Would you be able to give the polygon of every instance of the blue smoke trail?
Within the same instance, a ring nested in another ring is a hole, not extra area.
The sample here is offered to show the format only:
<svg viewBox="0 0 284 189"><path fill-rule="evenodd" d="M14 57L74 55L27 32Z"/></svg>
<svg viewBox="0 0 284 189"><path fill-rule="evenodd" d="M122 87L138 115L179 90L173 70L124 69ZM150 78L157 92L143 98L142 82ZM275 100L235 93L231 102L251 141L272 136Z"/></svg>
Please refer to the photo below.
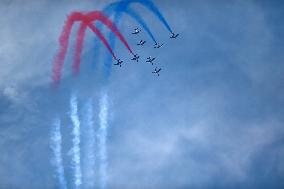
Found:
<svg viewBox="0 0 284 189"><path fill-rule="evenodd" d="M104 9L103 12L109 16L110 16L115 13L115 18L117 17L119 18L115 20L120 20L121 16L122 18L123 13L127 14L138 22L141 26L148 34L150 36L154 43L156 43L156 40L150 29L147 25L143 18L132 9L133 8L128 7L128 4L124 2L118 2L111 5L109 6ZM114 21L114 22L112 23L117 24L119 23Z"/></svg>
<svg viewBox="0 0 284 189"><path fill-rule="evenodd" d="M107 176L107 165L108 167L107 160L107 151L106 144L107 138L108 120L107 121L108 113L108 98L107 93L103 92L100 101L100 108L99 117L100 125L98 137L99 137L99 147L100 147L99 151L100 165L99 169L100 183L100 187L101 189L105 189L106 188Z"/></svg>
<svg viewBox="0 0 284 189"><path fill-rule="evenodd" d="M167 29L168 31L172 33L172 29L171 28L164 17L163 16L159 10L151 0L124 0L125 2L129 4L132 3L138 3L144 6L153 12L159 19Z"/></svg>
<svg viewBox="0 0 284 189"><path fill-rule="evenodd" d="M53 126L51 132L51 142L50 146L53 152L54 157L52 158L52 162L56 168L56 173L59 180L60 187L61 189L65 189L67 188L66 183L64 171L62 155L62 147L61 149L62 139L60 130L61 128L61 123L59 118L55 118L53 121L52 126Z"/></svg>
<svg viewBox="0 0 284 189"><path fill-rule="evenodd" d="M86 166L88 166L84 168L86 174L84 178L85 178L86 182L86 188L94 188L95 186L94 180L95 176L95 170L94 172L95 162L95 156L94 152L95 146L95 133L93 117L94 114L93 109L93 102L91 98L90 99L89 98L84 106L84 118L85 116L84 122L86 127L85 129L87 132L85 137L87 141L86 146L86 158L83 160L86 162Z"/></svg>
<svg viewBox="0 0 284 189"><path fill-rule="evenodd" d="M155 44L157 43L157 42L154 36L149 28L146 24L145 22L140 15L136 13L133 9L129 8L128 7L127 12L128 14L137 21L148 34Z"/></svg>
<svg viewBox="0 0 284 189"><path fill-rule="evenodd" d="M82 184L82 176L80 162L80 123L78 115L78 105L77 98L76 94L72 93L71 95L70 102L70 110L71 108L70 117L73 124L73 129L72 133L74 138L73 137L72 143L73 141L73 147L72 152L73 154L72 161L75 171L74 175L75 179L75 187L79 189L81 184Z"/></svg>
<svg viewBox="0 0 284 189"><path fill-rule="evenodd" d="M116 13L117 15L115 16L121 18L122 13L125 13L129 15L135 19L143 28L149 35L156 44L156 41L152 33L147 25L140 15L139 15L132 9L129 6L134 3L138 3L144 6L149 10L153 12L156 17L160 20L167 29L168 31L172 33L172 30L168 23L159 10L151 0L122 0L111 4L104 9L103 12L108 15L110 16L111 14ZM114 24L117 24L115 21Z"/></svg>

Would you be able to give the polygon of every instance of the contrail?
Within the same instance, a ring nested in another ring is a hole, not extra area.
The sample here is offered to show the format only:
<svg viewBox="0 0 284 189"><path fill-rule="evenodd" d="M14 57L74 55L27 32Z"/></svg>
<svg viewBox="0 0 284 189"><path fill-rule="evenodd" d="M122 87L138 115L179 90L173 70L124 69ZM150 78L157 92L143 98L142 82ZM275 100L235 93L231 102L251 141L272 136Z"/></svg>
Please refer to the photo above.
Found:
<svg viewBox="0 0 284 189"><path fill-rule="evenodd" d="M72 142L73 142L72 154L73 153L72 161L75 171L74 175L76 189L77 188L79 189L82 183L82 176L80 163L80 121L78 115L78 106L77 97L75 93L71 94L70 103L70 110L71 108L70 117L73 124L73 129L72 133L74 138L73 138Z"/></svg>
<svg viewBox="0 0 284 189"><path fill-rule="evenodd" d="M52 158L52 162L56 168L56 174L58 178L60 186L61 189L66 189L66 183L64 171L62 155L62 146L61 148L62 143L62 139L60 130L61 128L61 122L59 118L55 118L53 121L52 125L51 136L51 142L50 146L53 152L54 157Z"/></svg>
<svg viewBox="0 0 284 189"><path fill-rule="evenodd" d="M107 120L108 116L108 97L106 93L107 92L103 92L100 101L100 108L99 117L100 125L98 137L99 137L99 151L100 165L99 169L100 181L100 187L101 189L105 189L106 188L107 176L107 168L108 164L107 159L107 151L106 147L107 135L108 124Z"/></svg>
<svg viewBox="0 0 284 189"><path fill-rule="evenodd" d="M95 169L94 171L95 165L95 155L94 151L95 147L95 133L93 115L94 117L93 106L93 102L91 98L87 100L85 105L84 106L84 121L86 128L83 128L86 130L86 134L84 138L86 138L86 155L84 159L84 174L85 172L84 178L86 182L86 188L94 188L95 186L95 181L94 183L95 177Z"/></svg>

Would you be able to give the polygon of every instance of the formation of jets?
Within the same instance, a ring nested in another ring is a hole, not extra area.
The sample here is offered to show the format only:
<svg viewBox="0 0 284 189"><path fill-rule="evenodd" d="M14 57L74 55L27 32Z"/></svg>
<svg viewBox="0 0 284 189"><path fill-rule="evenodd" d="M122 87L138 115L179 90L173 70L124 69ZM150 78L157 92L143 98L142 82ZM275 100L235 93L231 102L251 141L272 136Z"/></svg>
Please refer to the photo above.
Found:
<svg viewBox="0 0 284 189"><path fill-rule="evenodd" d="M154 64L154 60L157 58L149 56L146 60L146 63L150 63L152 65ZM161 72L162 68L155 67L155 68L152 72L152 73L157 75L158 77L160 74L160 70ZM157 41L154 45L154 48L157 49L161 48L164 44L162 43L157 43ZM142 30L138 28L135 28L133 33L131 34L135 35L139 34ZM131 60L138 62L140 57L138 54L135 54L133 58ZM137 46L141 46L141 47L147 42L144 40L140 40L138 44L137 42ZM121 67L123 62L121 59L120 59L118 59L116 64L113 64ZM170 38L172 39L176 39L179 35L172 32Z"/></svg>

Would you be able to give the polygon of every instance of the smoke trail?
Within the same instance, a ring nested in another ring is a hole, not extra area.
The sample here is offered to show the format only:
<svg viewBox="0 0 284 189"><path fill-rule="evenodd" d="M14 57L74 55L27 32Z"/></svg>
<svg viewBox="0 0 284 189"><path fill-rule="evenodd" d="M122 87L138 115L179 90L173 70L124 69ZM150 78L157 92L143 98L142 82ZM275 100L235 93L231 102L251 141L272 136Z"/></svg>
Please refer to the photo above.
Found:
<svg viewBox="0 0 284 189"><path fill-rule="evenodd" d="M127 12L128 14L137 21L148 34L154 43L156 44L157 42L154 36L149 28L146 24L145 22L140 15L136 13L133 9L129 8L128 7Z"/></svg>
<svg viewBox="0 0 284 189"><path fill-rule="evenodd" d="M80 59L83 47L84 38L85 36L85 32L87 25L88 25L91 30L96 34L106 47L109 51L114 59L117 60L117 59L112 49L103 35L94 25L87 23L89 24L83 23L82 22L78 31L77 40L76 38L75 52L74 56L73 69L74 73L78 73L79 72L80 64Z"/></svg>
<svg viewBox="0 0 284 189"><path fill-rule="evenodd" d="M78 30L76 42L75 48L74 59L73 66L73 70L76 74L77 73L79 72L80 58L83 48L83 46L85 34L86 29L87 25L82 23L80 26L80 28Z"/></svg>
<svg viewBox="0 0 284 189"><path fill-rule="evenodd" d="M52 126L53 127L51 131L51 142L50 146L53 152L54 157L52 158L52 162L56 168L56 174L58 178L60 186L61 189L66 189L66 182L64 172L64 168L62 164L63 164L61 148L62 140L60 129L61 125L60 119L59 118L55 118L53 121Z"/></svg>
<svg viewBox="0 0 284 189"><path fill-rule="evenodd" d="M148 34L150 36L154 43L156 43L156 40L154 36L149 28L143 18L132 9L128 6L133 2L125 1L120 1L111 4L104 9L103 12L110 16L114 13L115 13L115 19L116 17L120 18L116 20L120 20L122 13L123 13L127 14L138 22L141 26ZM116 25L118 25L118 22L112 22Z"/></svg>
<svg viewBox="0 0 284 189"><path fill-rule="evenodd" d="M107 176L107 168L108 164L107 159L107 150L106 145L107 139L108 119L107 121L108 113L108 97L106 93L104 91L100 100L100 107L99 118L100 122L99 135L98 134L99 140L99 151L100 165L99 169L100 181L100 187L101 189L105 189L106 188Z"/></svg>
<svg viewBox="0 0 284 189"><path fill-rule="evenodd" d="M155 14L167 29L168 31L172 33L172 29L171 28L164 17L163 16L159 10L151 0L125 0L129 2L127 3L133 3L135 2L140 3L140 4L145 6Z"/></svg>
<svg viewBox="0 0 284 189"><path fill-rule="evenodd" d="M172 30L167 22L159 10L151 0L123 0L112 3L105 8L104 8L103 12L109 15L109 16L114 13L116 13L119 18L119 21L122 14L123 13L124 13L128 14L138 22L148 34L156 44L156 40L153 35L149 28L145 22L140 15L139 15L132 9L129 6L134 3L138 3L144 6L149 10L153 12L154 15L158 17L158 18L163 24L167 29L168 31L172 33ZM114 22L115 25L119 24L115 22Z"/></svg>
<svg viewBox="0 0 284 189"><path fill-rule="evenodd" d="M127 42L114 23L112 23L112 21L106 16L101 12L100 13L100 18L102 23L106 26L114 33L127 49L131 54L134 54L131 49ZM97 19L96 16L95 12L91 12L87 14L88 20L89 18L92 22L95 19Z"/></svg>
<svg viewBox="0 0 284 189"><path fill-rule="evenodd" d="M95 26L91 23L94 21L99 21L108 27L115 34L128 50L132 55L133 53L131 49L126 41L115 25L109 20L107 16L106 16L100 11L93 11L86 14L85 14L78 12L74 12L69 15L59 39L60 48L56 56L55 57L53 71L53 80L57 85L59 81L60 81L62 68L64 63L64 61L68 47L70 35L73 26L75 21L81 21L89 26L95 28ZM84 36L84 32L81 32L82 36L79 39L78 45L79 43L80 45L80 39L81 41ZM82 27L80 31L83 31ZM99 39L103 40L102 38Z"/></svg>
<svg viewBox="0 0 284 189"><path fill-rule="evenodd" d="M77 188L79 189L82 183L82 176L80 163L80 123L78 115L78 106L77 97L75 94L71 94L70 103L70 107L71 111L70 113L70 117L73 124L73 128L72 135L73 133L73 138L72 143L73 141L73 147L72 151L73 155L72 159L72 163L74 167L75 171L74 176L76 189Z"/></svg>
<svg viewBox="0 0 284 189"><path fill-rule="evenodd" d="M94 151L95 147L95 134L93 116L94 112L93 111L93 102L91 98L90 99L89 98L84 106L84 120L86 128L84 129L87 131L85 137L87 141L86 144L86 155L84 160L86 167L84 167L84 174L85 172L84 178L86 181L86 188L94 188L95 184L94 180L95 176L95 170L94 172L95 164L95 155Z"/></svg>

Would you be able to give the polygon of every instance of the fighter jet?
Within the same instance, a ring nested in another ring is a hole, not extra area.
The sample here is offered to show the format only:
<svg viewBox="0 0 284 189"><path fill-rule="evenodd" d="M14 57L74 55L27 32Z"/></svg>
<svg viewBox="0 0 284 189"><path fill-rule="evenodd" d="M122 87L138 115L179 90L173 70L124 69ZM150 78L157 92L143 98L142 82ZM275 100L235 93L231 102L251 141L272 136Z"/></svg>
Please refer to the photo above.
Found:
<svg viewBox="0 0 284 189"><path fill-rule="evenodd" d="M154 64L153 60L154 62L155 58L154 56L152 59L150 55L149 58L148 56L146 62L149 63L151 63L153 65Z"/></svg>
<svg viewBox="0 0 284 189"><path fill-rule="evenodd" d="M151 73L156 74L158 75L156 76L159 76L159 72L163 69L159 68L156 67L154 71Z"/></svg>
<svg viewBox="0 0 284 189"><path fill-rule="evenodd" d="M140 42L136 45L140 46L142 46L147 42L145 40L140 40Z"/></svg>
<svg viewBox="0 0 284 189"><path fill-rule="evenodd" d="M123 62L122 60L118 59L116 64L113 65L117 65L121 67Z"/></svg>
<svg viewBox="0 0 284 189"><path fill-rule="evenodd" d="M140 30L142 29L136 28L135 28L133 33L131 34L137 34L142 31Z"/></svg>
<svg viewBox="0 0 284 189"><path fill-rule="evenodd" d="M178 34L172 33L172 37L171 35L170 38L175 39L180 35Z"/></svg>
<svg viewBox="0 0 284 189"><path fill-rule="evenodd" d="M140 56L137 54L135 54L133 58L131 60L137 61L138 62Z"/></svg>
<svg viewBox="0 0 284 189"><path fill-rule="evenodd" d="M159 48L163 46L163 42L162 44L156 43L154 46L154 48Z"/></svg>

